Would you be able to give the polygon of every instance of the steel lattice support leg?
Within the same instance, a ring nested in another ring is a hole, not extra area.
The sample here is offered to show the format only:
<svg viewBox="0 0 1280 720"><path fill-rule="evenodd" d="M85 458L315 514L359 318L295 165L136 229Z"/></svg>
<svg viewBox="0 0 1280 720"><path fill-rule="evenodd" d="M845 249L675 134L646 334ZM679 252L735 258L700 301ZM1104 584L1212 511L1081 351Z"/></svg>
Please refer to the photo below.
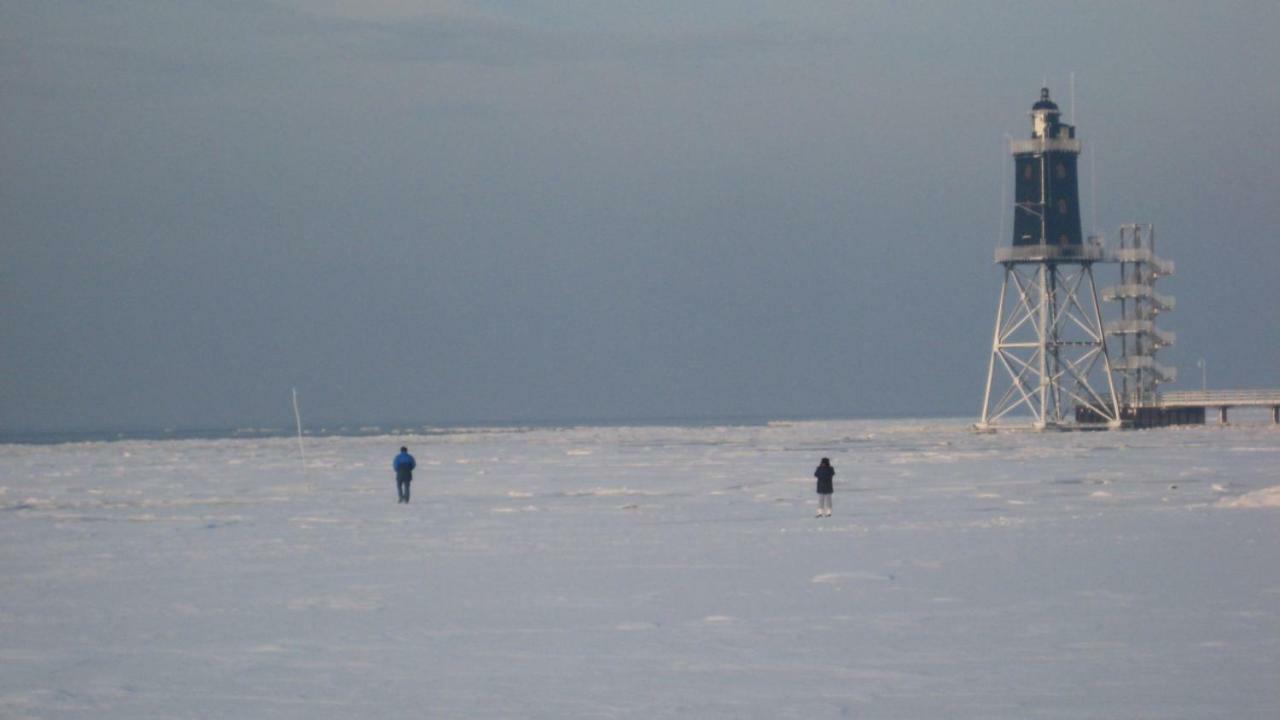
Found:
<svg viewBox="0 0 1280 720"><path fill-rule="evenodd" d="M1009 282L1009 277L1013 268L1006 266L999 297L991 352L980 419L977 428L984 431L990 428L990 418L991 396L1003 321L1004 304Z"/></svg>
<svg viewBox="0 0 1280 720"><path fill-rule="evenodd" d="M1005 416L1018 412L1030 415L1030 427L1038 430L1095 427L1119 427L1120 417L1091 263L1067 264L1065 272L1059 263L1021 263L1006 263L999 301L981 415L976 427L981 430L993 429ZM997 379L1007 379L1007 389L1000 391ZM1105 387L1090 379L1101 373ZM1072 404L1086 421L1072 416Z"/></svg>

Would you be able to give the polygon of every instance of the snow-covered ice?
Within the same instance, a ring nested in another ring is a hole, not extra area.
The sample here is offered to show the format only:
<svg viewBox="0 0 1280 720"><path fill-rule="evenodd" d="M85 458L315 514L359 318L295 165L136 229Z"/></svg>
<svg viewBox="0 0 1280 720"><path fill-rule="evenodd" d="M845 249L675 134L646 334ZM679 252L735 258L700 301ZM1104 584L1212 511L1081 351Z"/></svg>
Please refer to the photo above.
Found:
<svg viewBox="0 0 1280 720"><path fill-rule="evenodd" d="M0 718L841 718L1280 718L1280 431L1266 425L1113 433L976 435L961 421L786 422L758 427L618 427L461 431L437 435L307 439L305 468L292 438L0 446ZM837 466L834 518L815 520L812 469L824 454ZM402 443L419 459L412 505L397 505L390 461Z"/></svg>

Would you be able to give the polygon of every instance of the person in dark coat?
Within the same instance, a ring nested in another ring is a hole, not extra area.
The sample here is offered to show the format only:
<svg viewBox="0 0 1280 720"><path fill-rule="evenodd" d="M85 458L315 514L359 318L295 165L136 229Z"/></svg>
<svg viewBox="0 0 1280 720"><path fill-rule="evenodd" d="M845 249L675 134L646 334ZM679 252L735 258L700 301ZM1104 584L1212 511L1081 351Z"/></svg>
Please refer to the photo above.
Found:
<svg viewBox="0 0 1280 720"><path fill-rule="evenodd" d="M393 460L393 467L396 473L396 480L399 497L399 503L410 503L410 487L412 479L412 473L416 465L415 459L408 452L406 447L400 447L400 454Z"/></svg>
<svg viewBox="0 0 1280 720"><path fill-rule="evenodd" d="M819 506L816 517L830 517L832 512L833 479L835 474L835 470L829 459L824 457L815 471L814 475L817 479L817 491L819 498Z"/></svg>

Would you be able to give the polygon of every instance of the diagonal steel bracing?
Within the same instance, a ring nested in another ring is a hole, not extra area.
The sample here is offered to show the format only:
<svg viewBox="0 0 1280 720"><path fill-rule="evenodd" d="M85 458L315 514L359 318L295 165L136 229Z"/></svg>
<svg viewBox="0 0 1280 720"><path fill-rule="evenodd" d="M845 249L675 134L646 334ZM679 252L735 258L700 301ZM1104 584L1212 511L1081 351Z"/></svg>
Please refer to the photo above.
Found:
<svg viewBox="0 0 1280 720"><path fill-rule="evenodd" d="M1075 408L1082 408L1109 427L1120 427L1120 416L1092 270L1092 263L1004 261L1005 270L998 307L979 429L1014 425L1014 418L1025 418L1024 424L1036 429L1069 429L1080 427Z"/></svg>

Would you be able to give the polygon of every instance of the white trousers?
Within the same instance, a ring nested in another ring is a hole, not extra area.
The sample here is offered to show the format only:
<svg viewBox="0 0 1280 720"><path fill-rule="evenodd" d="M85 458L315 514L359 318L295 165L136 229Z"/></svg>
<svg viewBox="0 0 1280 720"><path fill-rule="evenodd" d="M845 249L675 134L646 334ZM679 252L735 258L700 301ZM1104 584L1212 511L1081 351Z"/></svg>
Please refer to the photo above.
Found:
<svg viewBox="0 0 1280 720"><path fill-rule="evenodd" d="M830 511L832 507L832 494L819 494L819 511Z"/></svg>

